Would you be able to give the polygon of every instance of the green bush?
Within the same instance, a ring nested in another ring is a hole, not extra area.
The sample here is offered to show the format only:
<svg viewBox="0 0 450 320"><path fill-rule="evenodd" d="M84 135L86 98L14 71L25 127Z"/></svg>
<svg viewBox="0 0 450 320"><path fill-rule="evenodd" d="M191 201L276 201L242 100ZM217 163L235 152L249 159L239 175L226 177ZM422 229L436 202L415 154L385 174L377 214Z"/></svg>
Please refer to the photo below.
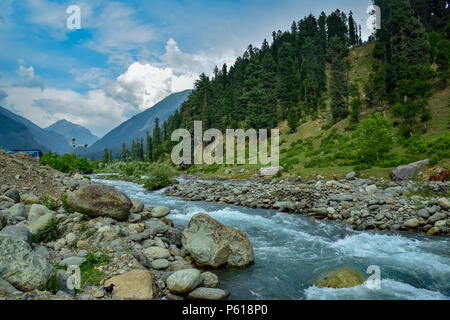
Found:
<svg viewBox="0 0 450 320"><path fill-rule="evenodd" d="M66 213L70 214L74 213L74 210L68 205L67 200L67 194L62 194L61 197L61 202L62 206Z"/></svg>
<svg viewBox="0 0 450 320"><path fill-rule="evenodd" d="M166 165L154 165L149 174L149 178L144 181L144 187L149 190L158 190L168 186L176 183L176 180L172 178L177 175L175 171Z"/></svg>
<svg viewBox="0 0 450 320"><path fill-rule="evenodd" d="M55 153L49 153L43 155L40 161L44 165L48 165L53 168L57 170L65 173L69 173L80 172L84 174L89 174L93 172L93 164L85 158L80 158L73 154L66 154L60 157Z"/></svg>
<svg viewBox="0 0 450 320"><path fill-rule="evenodd" d="M40 202L49 209L53 211L57 209L57 204L55 199L48 195L44 195L40 197Z"/></svg>
<svg viewBox="0 0 450 320"><path fill-rule="evenodd" d="M55 240L59 238L60 234L60 232L58 226L58 222L56 218L52 218L48 226L40 232L32 235L32 239L33 243L41 242L42 241L47 243Z"/></svg>
<svg viewBox="0 0 450 320"><path fill-rule="evenodd" d="M355 134L357 139L358 155L360 160L366 163L373 163L383 158L391 151L393 144L393 126L381 113L377 112L361 122Z"/></svg>

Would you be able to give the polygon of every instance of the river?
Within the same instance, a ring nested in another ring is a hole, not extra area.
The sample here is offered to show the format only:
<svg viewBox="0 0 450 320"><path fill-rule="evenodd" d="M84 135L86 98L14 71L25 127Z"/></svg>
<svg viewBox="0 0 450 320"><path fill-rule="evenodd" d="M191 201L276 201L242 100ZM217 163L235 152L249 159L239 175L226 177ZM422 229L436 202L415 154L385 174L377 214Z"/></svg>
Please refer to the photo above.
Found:
<svg viewBox="0 0 450 320"><path fill-rule="evenodd" d="M204 212L226 225L237 228L246 233L253 246L255 254L255 264L245 270L222 270L214 271L219 277L222 289L227 289L232 293L229 299L255 300L264 299L269 300L278 299L285 300L316 299L450 299L450 240L446 238L430 238L423 234L405 233L398 234L374 232L358 232L334 222L324 221L311 221L309 217L278 212L273 210L254 209L204 202L188 202L181 199L164 195L164 190L153 192L145 190L141 185L129 182L93 179L95 181L112 185L132 198L137 198L152 207L161 205L169 207L172 211L168 217L179 227L184 227L195 213ZM365 285L345 289L317 288L311 282L320 272L341 266L352 266L364 274L371 265L379 266L381 273L381 289L370 289Z"/></svg>

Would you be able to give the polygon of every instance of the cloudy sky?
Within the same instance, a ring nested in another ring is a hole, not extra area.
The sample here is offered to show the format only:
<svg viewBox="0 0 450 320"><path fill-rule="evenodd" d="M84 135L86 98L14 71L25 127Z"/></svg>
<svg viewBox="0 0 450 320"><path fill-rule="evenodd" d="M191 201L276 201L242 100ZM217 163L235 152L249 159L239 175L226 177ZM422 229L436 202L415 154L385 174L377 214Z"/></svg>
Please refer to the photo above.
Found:
<svg viewBox="0 0 450 320"><path fill-rule="evenodd" d="M365 27L368 16L366 12L371 0L222 0L138 0L118 1L96 0L71 1L47 0L0 0L0 105L29 119L41 127L45 127L60 119L65 119L84 126L100 137L128 118L150 107L171 93L191 88L201 71L210 75L215 65L231 64L237 56L241 55L249 44L260 46L264 38L270 39L273 30L288 30L293 20L298 20L311 13L318 16L322 10L328 13L338 8L346 12L353 11L357 22L363 26L363 38L371 32ZM70 30L67 26L67 21L71 13L66 10L72 5L80 7L81 29Z"/></svg>

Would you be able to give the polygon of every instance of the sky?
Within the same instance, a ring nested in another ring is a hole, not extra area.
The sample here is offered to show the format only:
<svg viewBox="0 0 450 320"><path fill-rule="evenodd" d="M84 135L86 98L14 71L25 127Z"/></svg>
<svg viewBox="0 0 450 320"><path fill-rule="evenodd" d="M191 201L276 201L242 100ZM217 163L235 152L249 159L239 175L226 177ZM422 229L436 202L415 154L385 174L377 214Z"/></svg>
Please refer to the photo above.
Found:
<svg viewBox="0 0 450 320"><path fill-rule="evenodd" d="M317 16L323 11L328 14L338 8L347 13L352 9L356 22L362 25L364 39L372 32L366 27L367 9L372 0L220 0L130 0L126 1L94 0L73 1L53 0L0 0L0 105L30 120L44 128L59 120L64 119L84 126L100 137L130 117L152 106L172 93L192 88L200 73L212 74L214 66L232 65L237 56L241 56L249 44L259 47L266 37L270 43L272 30L289 30L293 20L297 21L310 14ZM79 19L74 19L78 12L67 9L73 5L79 7Z"/></svg>

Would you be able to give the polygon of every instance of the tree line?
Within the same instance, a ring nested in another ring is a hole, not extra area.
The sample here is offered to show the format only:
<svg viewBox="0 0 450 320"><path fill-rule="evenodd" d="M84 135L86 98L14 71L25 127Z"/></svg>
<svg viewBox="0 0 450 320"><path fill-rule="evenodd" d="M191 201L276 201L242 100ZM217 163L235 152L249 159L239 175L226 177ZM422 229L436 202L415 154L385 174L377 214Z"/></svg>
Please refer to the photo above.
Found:
<svg viewBox="0 0 450 320"><path fill-rule="evenodd" d="M430 112L426 109L431 92L433 76L438 75L444 87L447 83L450 47L449 0L373 0L381 9L381 28L367 40L376 44L373 53L374 60L367 83L351 83L349 79L350 66L348 56L351 48L362 45L361 26L356 24L351 11L348 15L338 9L327 16L323 11L318 18L310 15L299 21L294 21L289 31L273 31L270 45L266 38L260 47L249 46L230 68L225 63L220 69L216 66L211 78L203 73L195 83L194 89L182 106L160 126L159 119L155 119L155 127L152 134L148 132L146 137L133 141L130 152L123 144L121 159L128 160L157 161L165 151L169 153L174 144L169 140L174 129L183 128L193 131L193 121L198 120L203 121L203 129L216 128L222 131L228 128L272 129L285 119L293 133L299 125L300 119L308 117L315 120L319 111L325 109L328 97L334 122L350 117L352 122L358 122L362 107L392 106L395 114L403 120L403 125L411 131L412 125L420 114L422 121L430 120ZM104 161L110 161L110 151L105 150ZM330 67L329 80L326 74L327 63ZM432 64L437 64L437 71L433 71Z"/></svg>

